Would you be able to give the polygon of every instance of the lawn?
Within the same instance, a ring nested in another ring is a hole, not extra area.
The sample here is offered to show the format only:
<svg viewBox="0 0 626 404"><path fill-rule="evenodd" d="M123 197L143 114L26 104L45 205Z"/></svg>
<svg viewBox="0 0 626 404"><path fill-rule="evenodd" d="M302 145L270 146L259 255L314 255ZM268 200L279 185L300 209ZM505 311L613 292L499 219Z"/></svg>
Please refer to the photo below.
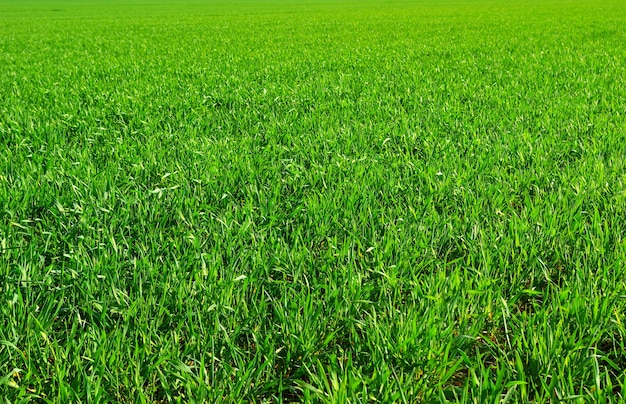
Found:
<svg viewBox="0 0 626 404"><path fill-rule="evenodd" d="M407 402L622 402L626 397L626 2L616 0L300 1L203 1L7 0L0 2L0 396L8 403L131 402Z"/></svg>

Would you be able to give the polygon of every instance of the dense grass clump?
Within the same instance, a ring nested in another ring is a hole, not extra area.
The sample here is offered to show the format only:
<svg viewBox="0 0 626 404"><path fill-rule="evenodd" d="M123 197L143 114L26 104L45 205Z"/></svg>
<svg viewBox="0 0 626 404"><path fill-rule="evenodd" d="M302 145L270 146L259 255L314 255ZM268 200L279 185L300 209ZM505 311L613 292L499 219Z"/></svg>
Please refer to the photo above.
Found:
<svg viewBox="0 0 626 404"><path fill-rule="evenodd" d="M7 402L487 402L621 401L626 394L626 2L609 1L319 2L122 2L54 1L0 3L0 395Z"/></svg>

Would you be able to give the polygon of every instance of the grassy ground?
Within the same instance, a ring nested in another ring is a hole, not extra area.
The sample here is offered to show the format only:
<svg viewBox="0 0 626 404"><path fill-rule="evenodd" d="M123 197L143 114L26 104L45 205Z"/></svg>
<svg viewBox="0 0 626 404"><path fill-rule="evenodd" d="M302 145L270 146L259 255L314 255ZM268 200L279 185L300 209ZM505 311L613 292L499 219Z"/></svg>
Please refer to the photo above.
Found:
<svg viewBox="0 0 626 404"><path fill-rule="evenodd" d="M552 401L567 400L618 402L626 395L626 3L618 1L514 1L464 2L271 3L151 2L4 2L0 4L0 396L8 402L286 402Z"/></svg>

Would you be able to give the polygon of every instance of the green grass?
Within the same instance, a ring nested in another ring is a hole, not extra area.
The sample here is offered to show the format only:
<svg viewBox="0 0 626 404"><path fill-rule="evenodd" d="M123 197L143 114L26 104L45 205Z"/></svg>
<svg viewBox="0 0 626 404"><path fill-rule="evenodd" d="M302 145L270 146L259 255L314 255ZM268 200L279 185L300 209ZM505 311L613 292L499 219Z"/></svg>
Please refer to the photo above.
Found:
<svg viewBox="0 0 626 404"><path fill-rule="evenodd" d="M478 402L621 402L626 395L626 5L620 1L496 1L363 2L133 2L4 2L0 4L0 396L7 402Z"/></svg>

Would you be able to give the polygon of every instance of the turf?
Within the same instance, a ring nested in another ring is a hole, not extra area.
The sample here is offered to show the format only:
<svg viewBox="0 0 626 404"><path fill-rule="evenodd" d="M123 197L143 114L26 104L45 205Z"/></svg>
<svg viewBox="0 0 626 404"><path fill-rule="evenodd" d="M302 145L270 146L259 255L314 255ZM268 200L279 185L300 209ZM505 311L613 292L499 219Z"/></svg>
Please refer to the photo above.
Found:
<svg viewBox="0 0 626 404"><path fill-rule="evenodd" d="M51 1L0 2L0 396L7 402L496 402L623 401L626 394L626 3L617 0L318 2Z"/></svg>

